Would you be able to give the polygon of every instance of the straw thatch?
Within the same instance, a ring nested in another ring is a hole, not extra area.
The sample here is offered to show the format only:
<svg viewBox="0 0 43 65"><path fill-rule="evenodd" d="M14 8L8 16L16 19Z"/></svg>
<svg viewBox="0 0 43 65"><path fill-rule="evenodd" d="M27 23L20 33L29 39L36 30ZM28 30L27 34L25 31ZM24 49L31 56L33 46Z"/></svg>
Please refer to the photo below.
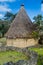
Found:
<svg viewBox="0 0 43 65"><path fill-rule="evenodd" d="M33 24L27 14L23 6L20 8L20 10L14 20L11 24L11 25L8 31L5 36L8 38L27 38L31 37L32 29Z"/></svg>

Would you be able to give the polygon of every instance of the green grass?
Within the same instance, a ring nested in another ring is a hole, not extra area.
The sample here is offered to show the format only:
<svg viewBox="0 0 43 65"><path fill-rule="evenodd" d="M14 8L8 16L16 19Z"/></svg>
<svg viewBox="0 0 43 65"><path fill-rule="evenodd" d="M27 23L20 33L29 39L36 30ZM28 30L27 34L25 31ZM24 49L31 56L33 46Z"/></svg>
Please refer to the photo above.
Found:
<svg viewBox="0 0 43 65"><path fill-rule="evenodd" d="M28 60L28 58L25 54L15 51L8 51L4 52L0 52L0 65L4 65L2 64L10 61L17 62L19 60Z"/></svg>
<svg viewBox="0 0 43 65"><path fill-rule="evenodd" d="M29 50L34 51L38 53L38 55L43 55L43 48L29 48Z"/></svg>

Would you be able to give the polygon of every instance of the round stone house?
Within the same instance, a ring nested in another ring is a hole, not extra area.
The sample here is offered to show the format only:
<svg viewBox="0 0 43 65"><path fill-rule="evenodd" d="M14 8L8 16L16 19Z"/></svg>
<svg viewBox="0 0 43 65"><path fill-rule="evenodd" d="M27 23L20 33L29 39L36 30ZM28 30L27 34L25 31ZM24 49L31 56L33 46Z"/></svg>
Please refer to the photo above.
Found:
<svg viewBox="0 0 43 65"><path fill-rule="evenodd" d="M26 12L23 5L22 5L20 9L20 10L11 24L11 25L8 31L5 35L6 39L7 39L6 43L8 43L5 45L9 46L12 46L22 48L36 45L37 43L37 41L32 37L33 25L32 21L31 21Z"/></svg>

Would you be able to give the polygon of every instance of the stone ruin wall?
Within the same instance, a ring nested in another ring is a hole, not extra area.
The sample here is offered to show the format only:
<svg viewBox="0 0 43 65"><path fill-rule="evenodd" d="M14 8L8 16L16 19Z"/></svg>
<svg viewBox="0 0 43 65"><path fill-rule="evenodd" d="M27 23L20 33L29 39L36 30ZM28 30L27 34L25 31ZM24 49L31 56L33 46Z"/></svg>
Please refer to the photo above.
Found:
<svg viewBox="0 0 43 65"><path fill-rule="evenodd" d="M7 47L8 46L12 46L16 47L23 48L36 45L38 44L38 40L32 39L7 39L6 42Z"/></svg>

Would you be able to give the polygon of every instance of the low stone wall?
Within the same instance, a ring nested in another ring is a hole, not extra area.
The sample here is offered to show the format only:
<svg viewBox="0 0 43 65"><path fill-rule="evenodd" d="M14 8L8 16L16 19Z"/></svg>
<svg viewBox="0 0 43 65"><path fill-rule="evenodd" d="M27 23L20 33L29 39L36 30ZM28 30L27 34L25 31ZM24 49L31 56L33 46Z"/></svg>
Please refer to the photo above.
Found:
<svg viewBox="0 0 43 65"><path fill-rule="evenodd" d="M34 45L36 46L32 46L24 48L20 48L12 46L0 46L0 51L4 51L13 50L11 51L15 50L19 52L25 52L23 51L29 48L43 48L43 45Z"/></svg>

